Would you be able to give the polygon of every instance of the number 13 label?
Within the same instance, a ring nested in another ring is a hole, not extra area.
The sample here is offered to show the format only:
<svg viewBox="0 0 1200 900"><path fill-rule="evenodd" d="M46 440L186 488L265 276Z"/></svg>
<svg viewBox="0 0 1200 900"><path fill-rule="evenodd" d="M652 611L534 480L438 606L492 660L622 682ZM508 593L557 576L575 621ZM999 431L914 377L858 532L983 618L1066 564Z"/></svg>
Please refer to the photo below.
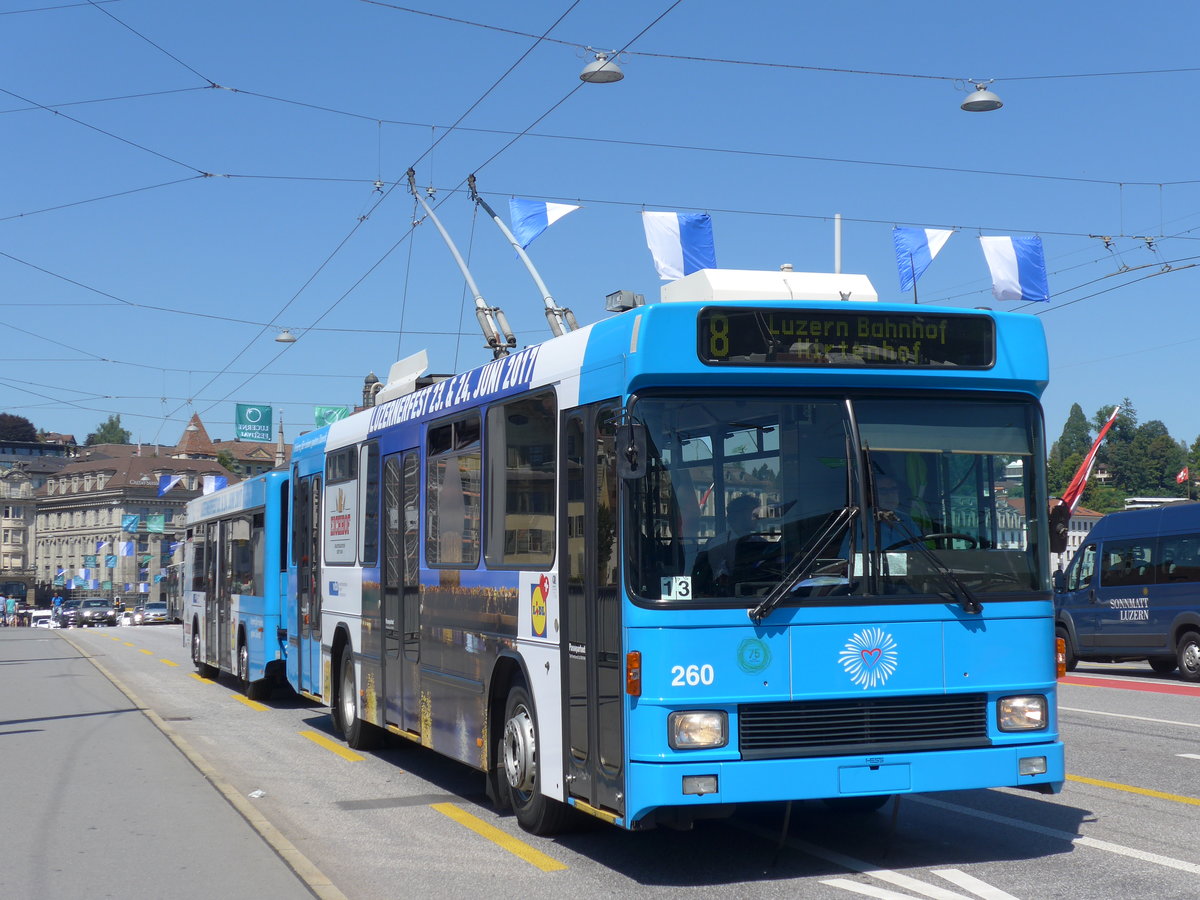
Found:
<svg viewBox="0 0 1200 900"><path fill-rule="evenodd" d="M661 578L661 598L665 600L688 600L692 598L692 580L690 576L677 575Z"/></svg>

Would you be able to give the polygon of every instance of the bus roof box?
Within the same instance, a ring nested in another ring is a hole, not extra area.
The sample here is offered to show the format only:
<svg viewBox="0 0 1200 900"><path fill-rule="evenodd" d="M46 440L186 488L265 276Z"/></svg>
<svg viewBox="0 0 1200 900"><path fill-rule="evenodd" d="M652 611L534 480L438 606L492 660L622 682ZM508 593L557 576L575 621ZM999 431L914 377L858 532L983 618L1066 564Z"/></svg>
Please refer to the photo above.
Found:
<svg viewBox="0 0 1200 900"><path fill-rule="evenodd" d="M661 300L665 302L696 301L728 302L735 301L791 300L877 302L879 296L866 275L798 272L787 270L778 271L703 269L661 286Z"/></svg>

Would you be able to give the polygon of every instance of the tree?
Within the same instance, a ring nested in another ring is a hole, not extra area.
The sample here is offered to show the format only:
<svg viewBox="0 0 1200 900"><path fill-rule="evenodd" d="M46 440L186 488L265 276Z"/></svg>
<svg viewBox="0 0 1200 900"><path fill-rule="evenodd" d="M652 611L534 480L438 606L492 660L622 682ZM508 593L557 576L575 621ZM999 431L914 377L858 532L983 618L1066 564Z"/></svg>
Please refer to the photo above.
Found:
<svg viewBox="0 0 1200 900"><path fill-rule="evenodd" d="M1079 404L1075 402L1072 406L1060 437L1053 445L1050 452L1050 457L1052 462L1060 463L1069 457L1076 454L1082 457L1089 449L1092 442L1092 436L1088 422Z"/></svg>
<svg viewBox="0 0 1200 900"><path fill-rule="evenodd" d="M23 417L3 412L0 416L0 440L27 442L34 442L38 441L36 429L31 421Z"/></svg>
<svg viewBox="0 0 1200 900"><path fill-rule="evenodd" d="M88 446L105 443L118 444L127 444L131 442L131 433L120 426L120 414L113 414L93 432L87 435L85 442Z"/></svg>
<svg viewBox="0 0 1200 900"><path fill-rule="evenodd" d="M242 475L242 468L229 449L222 449L217 452L216 461L225 469L230 472L238 475Z"/></svg>

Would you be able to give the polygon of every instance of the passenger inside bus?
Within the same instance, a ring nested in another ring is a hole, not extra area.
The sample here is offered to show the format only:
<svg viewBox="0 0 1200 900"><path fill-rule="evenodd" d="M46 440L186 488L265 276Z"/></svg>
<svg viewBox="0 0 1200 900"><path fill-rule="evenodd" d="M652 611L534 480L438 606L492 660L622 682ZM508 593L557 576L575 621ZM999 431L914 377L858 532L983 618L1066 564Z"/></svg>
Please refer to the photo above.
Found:
<svg viewBox="0 0 1200 900"><path fill-rule="evenodd" d="M725 530L709 539L697 559L695 575L703 583L712 585L719 595L727 595L733 583L753 577L754 570L776 547L755 530L759 500L751 495L740 495L730 500L726 509Z"/></svg>

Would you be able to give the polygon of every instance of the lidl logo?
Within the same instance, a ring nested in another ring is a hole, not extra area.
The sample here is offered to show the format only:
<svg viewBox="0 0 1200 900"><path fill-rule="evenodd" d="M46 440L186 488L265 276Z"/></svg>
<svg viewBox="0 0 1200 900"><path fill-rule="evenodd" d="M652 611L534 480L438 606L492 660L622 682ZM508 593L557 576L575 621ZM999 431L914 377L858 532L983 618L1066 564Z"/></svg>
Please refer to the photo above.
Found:
<svg viewBox="0 0 1200 900"><path fill-rule="evenodd" d="M549 584L549 579L547 575L542 575L539 581L531 587L531 612L532 632L535 637L546 637Z"/></svg>

